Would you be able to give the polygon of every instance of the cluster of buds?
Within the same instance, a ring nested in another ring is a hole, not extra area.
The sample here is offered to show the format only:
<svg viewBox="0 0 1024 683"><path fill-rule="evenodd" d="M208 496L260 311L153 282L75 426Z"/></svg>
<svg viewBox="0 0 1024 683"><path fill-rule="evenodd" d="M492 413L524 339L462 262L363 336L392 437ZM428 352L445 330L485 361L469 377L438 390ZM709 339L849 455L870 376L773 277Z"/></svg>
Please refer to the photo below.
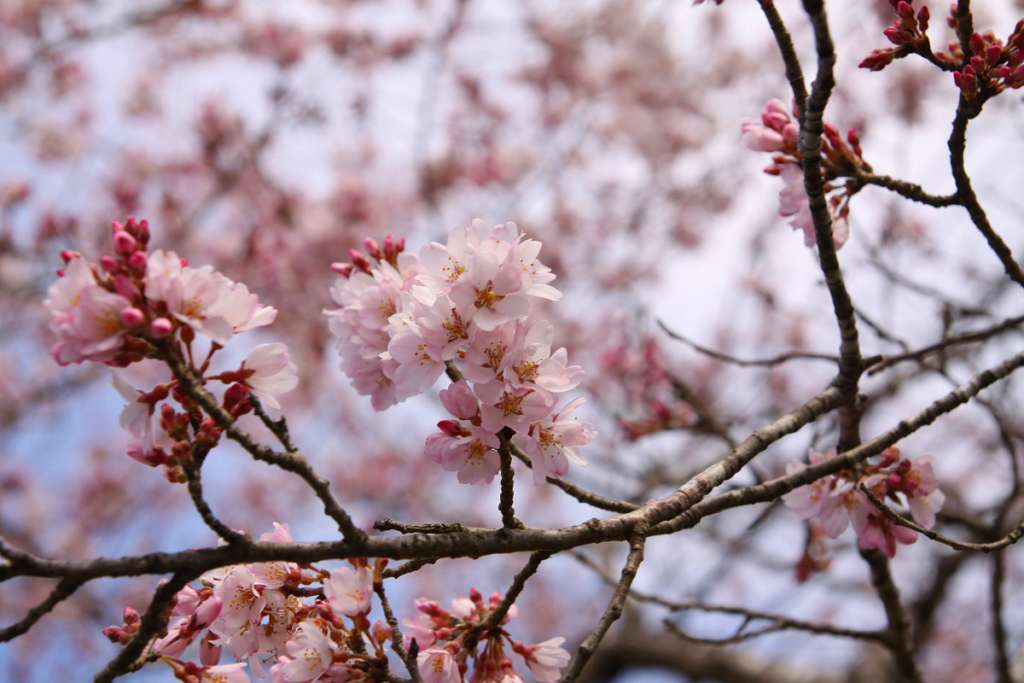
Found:
<svg viewBox="0 0 1024 683"><path fill-rule="evenodd" d="M373 272L373 266L369 258L374 259L377 263L387 262L393 267L398 267L398 258L405 248L405 238L400 238L396 242L390 234L385 237L382 246L368 236L363 243L366 254L355 249L349 249L350 263L338 262L331 264L331 270L346 278L350 277L355 269L371 276Z"/></svg>
<svg viewBox="0 0 1024 683"><path fill-rule="evenodd" d="M906 504L915 522L927 528L934 527L936 512L946 500L939 488L933 467L934 457L925 456L905 461L896 447L882 452L878 464L865 464L856 470L843 470L796 489L783 496L784 502L802 519L817 519L828 538L836 539L852 521L862 549L882 549L890 558L895 556L897 543L908 545L917 541L917 532L892 522L865 494L864 488L881 501L886 501L899 505ZM809 452L810 464L815 465L837 457L834 446L825 453ZM794 462L787 465L787 473L792 476L806 468L804 463Z"/></svg>
<svg viewBox="0 0 1024 683"><path fill-rule="evenodd" d="M970 38L969 45L972 55L962 69L953 72L954 82L967 100L972 101L992 96L1008 88L1018 88L1024 85L1024 20L1020 20L1016 26L1005 47L992 31L986 31L982 34L973 33Z"/></svg>
<svg viewBox="0 0 1024 683"><path fill-rule="evenodd" d="M526 238L513 223L489 227L480 220L454 231L445 244L431 243L418 256L403 252L404 241L387 238L382 249L372 239L365 242L368 255L352 250L352 264L336 264L331 268L342 275L330 292L339 309L325 311L336 337L344 371L359 394L368 395L378 411L430 389L447 370L454 382L439 394L443 404L455 419L438 422L440 432L427 439L425 454L449 471L457 471L460 483L491 483L500 468L498 449L511 438L532 457L535 482L566 474L570 461L585 464L575 449L590 442L596 436L593 427L568 416L584 402L579 397L556 411L557 395L577 388L583 377L582 368L569 365L565 348L553 350L554 328L548 321L528 322L535 299L557 300L562 294L549 284L556 276L537 259L542 244Z"/></svg>
<svg viewBox="0 0 1024 683"><path fill-rule="evenodd" d="M406 648L418 648L417 663L424 683L463 683L473 661L473 672L470 680L476 683L522 683L523 679L515 670L514 663L505 648L522 658L534 678L543 683L558 681L561 669L569 663L570 656L560 645L566 640L560 637L529 646L513 640L503 627L519 614L515 605L505 606L499 592L492 593L486 601L478 590L473 588L468 596L456 598L447 610L435 601L423 598L417 599L415 604L419 613L413 618L402 621L407 628L404 638Z"/></svg>
<svg viewBox="0 0 1024 683"><path fill-rule="evenodd" d="M741 126L743 144L750 150L772 153L772 163L764 169L767 174L781 177L785 185L780 192L780 215L789 218L791 227L803 231L806 245L813 248L817 243L809 202L804 186L804 176L799 148L799 126L793 119L797 112L786 107L780 100L772 99L766 105L759 122L753 119L745 119ZM825 122L821 151L825 188L832 217L832 236L836 249L842 248L849 236L849 202L858 187L857 182L839 182L843 177L854 178L861 172L871 172L871 167L864 159L857 130L850 128L845 141L835 126Z"/></svg>
<svg viewBox="0 0 1024 683"><path fill-rule="evenodd" d="M209 373L213 356L236 334L272 323L277 310L259 304L258 298L243 285L230 280L209 266L194 269L173 252L149 251L150 231L147 221L130 218L125 223L113 222L111 238L113 253L101 256L95 265L76 251L61 252L66 265L49 289L44 304L52 315L50 326L59 339L50 354L62 365L91 361L122 368L145 359L167 361L175 356L204 382L219 381L228 385L222 404L236 418L252 409L250 394L257 394L272 407L280 407L273 395L296 387L297 373L284 344L263 344L252 350L239 367L216 374ZM184 482L183 467L188 465L198 448L206 452L219 441L221 430L181 388L177 376L147 391L134 388L124 375L114 370L113 385L127 403L119 422L129 432L128 455L152 467L163 466L169 481ZM194 344L199 333L209 340L205 359L198 363ZM166 399L173 399L182 410L178 411Z"/></svg>
<svg viewBox="0 0 1024 683"><path fill-rule="evenodd" d="M886 38L897 47L876 49L858 65L872 71L881 71L893 61L912 53L927 54L931 52L930 42L926 33L929 24L930 12L927 6L922 6L915 15L911 0L889 0L896 16L894 24L886 28L883 32Z"/></svg>

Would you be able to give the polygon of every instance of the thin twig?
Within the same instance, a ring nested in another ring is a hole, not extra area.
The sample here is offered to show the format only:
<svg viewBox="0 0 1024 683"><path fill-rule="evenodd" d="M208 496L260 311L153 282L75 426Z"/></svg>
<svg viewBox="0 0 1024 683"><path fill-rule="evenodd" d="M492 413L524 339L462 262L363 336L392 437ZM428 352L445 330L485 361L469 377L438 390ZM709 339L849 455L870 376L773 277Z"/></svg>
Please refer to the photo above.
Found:
<svg viewBox="0 0 1024 683"><path fill-rule="evenodd" d="M169 364L182 390L200 405L228 435L256 459L275 465L302 478L322 502L325 511L335 522L345 538L359 542L366 538L366 532L356 526L348 514L338 503L331 493L329 483L316 473L300 452L280 453L255 441L248 433L239 428L230 414L223 409L186 365L176 350L171 345L163 345L161 358Z"/></svg>
<svg viewBox="0 0 1024 683"><path fill-rule="evenodd" d="M1014 683L1006 646L1006 633L1002 615L1003 611L1002 591L1005 577L1005 554L997 553L992 558L993 565L992 570L991 600L992 636L996 657L996 667L998 676L997 683Z"/></svg>
<svg viewBox="0 0 1024 683"><path fill-rule="evenodd" d="M515 603L524 588L526 583L537 571L542 562L552 556L553 552L539 551L531 554L526 564L514 577L512 583L501 602L487 617L484 621L472 627L470 636L474 641L481 634L499 627L510 609ZM467 637L467 648L470 641Z"/></svg>
<svg viewBox="0 0 1024 683"><path fill-rule="evenodd" d="M581 673L610 627L619 617L630 591L630 587L642 561L647 529L642 523L634 529L630 537L630 550L619 581L607 608L595 627L579 647L576 655L562 679L562 683L572 683Z"/></svg>
<svg viewBox="0 0 1024 683"><path fill-rule="evenodd" d="M407 561L396 567L389 569L385 569L382 574L383 578L387 578L394 579L416 571L425 566L434 564L440 558L427 558Z"/></svg>
<svg viewBox="0 0 1024 683"><path fill-rule="evenodd" d="M416 658L413 654L406 650L403 644L403 639L398 622L390 606L382 583L374 583L374 590L380 600L385 618L391 629L392 647L396 654L401 658L407 669L413 682L418 683L423 683L418 668Z"/></svg>
<svg viewBox="0 0 1024 683"><path fill-rule="evenodd" d="M976 551L984 553L988 553L1001 550L1015 543L1024 536L1024 518L1007 535L996 541L987 543L971 543L950 538L930 529L905 518L895 512L866 487L862 485L860 490L868 497L878 510L884 514L890 521L896 524L913 530L932 540L958 551Z"/></svg>
<svg viewBox="0 0 1024 683"><path fill-rule="evenodd" d="M758 620L771 621L775 627L772 631L785 630L800 630L815 634L854 638L863 640L884 641L884 632L854 630L813 622L809 622L775 614L767 613L740 607L714 605L695 600L673 601L661 597L640 592L634 589L629 594L630 599L640 602L657 605L675 611L695 610L708 612L743 616L749 621ZM592 569L607 583L614 586L616 582L614 578L605 573L601 567L581 552L574 551L570 553L578 560ZM693 638L684 634L679 634L689 638Z"/></svg>
<svg viewBox="0 0 1024 683"><path fill-rule="evenodd" d="M203 495L203 491L201 479L201 472L202 460L197 460L184 468L187 482L187 487L195 508L206 525L221 538L230 543L249 543L252 539L245 534L232 529L214 515Z"/></svg>
<svg viewBox="0 0 1024 683"><path fill-rule="evenodd" d="M744 359L709 348L698 343L669 328L662 320L656 322L669 337L686 345L698 352L717 360L741 367L772 367L793 360L806 360L827 361L838 364L840 359L835 355L812 352L788 352L772 357L760 359Z"/></svg>
<svg viewBox="0 0 1024 683"><path fill-rule="evenodd" d="M867 185L873 185L887 189L907 199L933 207L938 208L953 206L959 204L959 197L957 193L946 195L933 195L927 192L919 185L885 176L862 171L858 171L855 177L858 181Z"/></svg>

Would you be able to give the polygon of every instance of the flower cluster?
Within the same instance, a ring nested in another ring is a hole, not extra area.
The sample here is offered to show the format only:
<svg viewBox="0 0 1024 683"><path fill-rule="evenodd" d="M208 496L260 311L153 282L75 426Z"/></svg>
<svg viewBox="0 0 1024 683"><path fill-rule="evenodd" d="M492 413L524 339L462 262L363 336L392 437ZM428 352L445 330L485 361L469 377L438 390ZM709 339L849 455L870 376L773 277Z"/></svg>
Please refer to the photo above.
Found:
<svg viewBox="0 0 1024 683"><path fill-rule="evenodd" d="M931 528L935 522L935 513L946 500L939 488L933 467L934 457L925 456L910 460L902 459L899 449L891 448L882 453L880 463L866 464L857 471L843 470L796 489L783 496L784 502L802 519L818 519L827 537L835 539L852 523L863 549L882 549L890 558L895 555L897 543L908 545L917 541L917 532L894 523L876 507L862 489L866 489L880 500L901 504L905 501L914 520L923 527ZM823 454L810 450L809 455L810 464L815 465L834 458L837 452L834 447ZM787 473L791 475L806 469L804 463L792 462L787 467Z"/></svg>
<svg viewBox="0 0 1024 683"><path fill-rule="evenodd" d="M779 100L773 99L766 104L759 122L753 119L744 119L741 128L743 143L748 149L772 153L772 163L765 168L765 173L782 177L785 186L780 193L780 215L789 218L791 226L803 231L806 245L813 248L817 243L809 202L804 185L804 175L799 147L799 126L793 119L788 108ZM825 188L832 217L832 237L836 249L842 248L849 236L849 202L857 186L846 182L833 182L845 177L856 177L861 171L870 171L871 167L863 160L859 136L855 129L850 128L844 141L836 127L825 122L822 140L822 169L826 183Z"/></svg>
<svg viewBox="0 0 1024 683"><path fill-rule="evenodd" d="M342 308L326 311L342 360L342 368L359 394L368 395L377 411L430 389L447 369L456 381L440 393L443 404L455 419L438 422L440 433L427 438L426 455L466 483L491 482L501 466L497 450L511 436L534 460L535 480L565 475L569 461L586 464L575 449L594 440L594 428L568 416L584 402L580 397L555 412L556 395L576 388L583 378L582 368L569 365L565 348L553 350L554 330L548 321L527 322L535 299L558 300L562 294L549 284L556 276L538 260L541 243L524 237L513 222L489 228L480 219L451 233L446 244L432 243L422 248L419 258L404 252L404 240L385 239L383 246L368 238L364 245L369 256L351 249L351 263L334 264L333 269L343 276L332 289L332 298Z"/></svg>
<svg viewBox="0 0 1024 683"><path fill-rule="evenodd" d="M514 669L514 664L505 648L506 641L511 651L523 659L533 677L543 683L554 683L571 658L561 646L565 639L560 637L551 639L539 644L527 646L512 639L503 627L519 614L515 604L493 616L493 611L502 610L502 596L496 591L485 601L482 594L474 588L467 597L459 597L452 601L450 609L445 609L437 602L423 598L416 600L417 614L415 618L404 620L403 624L408 627L404 639L407 648L415 644L419 651L417 659L420 673L425 683L463 683L472 659L474 671L470 680L476 683L522 683L523 679Z"/></svg>
<svg viewBox="0 0 1024 683"><path fill-rule="evenodd" d="M124 224L113 222L112 240L114 254L101 256L96 266L76 251L62 252L66 265L48 291L44 304L52 316L50 327L59 339L50 354L61 365L91 361L122 368L147 358L163 360L177 358L204 381L220 381L228 385L222 404L235 418L251 410L250 391L274 407L279 407L273 394L289 391L297 385L296 370L283 343L258 345L236 369L208 375L213 355L227 344L233 335L270 324L276 318L276 309L264 305L242 284L232 281L209 266L194 268L173 252L147 251L150 235L148 223L131 218ZM197 448L209 449L218 441L221 429L180 391L178 377L144 392L133 387L124 376L115 371L112 384L127 402L120 423L129 433L128 455L151 466L165 465L169 480L182 481L182 467L189 462ZM198 332L211 342L204 360L196 364L193 345ZM182 409L181 413L164 400L172 397Z"/></svg>
<svg viewBox="0 0 1024 683"><path fill-rule="evenodd" d="M330 570L282 561L235 565L210 571L200 577L198 587L187 586L178 592L166 615L171 621L149 648L148 655L169 665L178 679L186 683L250 683L251 678L268 678L273 683L336 683L379 680L388 669L388 652L395 634L384 620L369 621L375 585L380 583L387 560L354 559L351 566ZM415 602L420 614L406 621L405 647L418 648L418 667L426 683L462 683L471 658L475 663L474 683L522 683L505 651L505 643L522 658L537 681L555 681L570 657L560 646L565 638L557 638L529 647L512 639L503 627L519 613L514 605L504 607L497 591L486 603L475 588L468 596L454 600L450 611L423 597ZM113 643L126 644L141 626L139 615L128 607L122 626L108 626L103 632ZM274 522L275 531L261 535L261 542L293 543L288 526ZM182 659L187 649L198 642L199 663ZM501 607L501 619L483 626L492 612ZM225 649L238 661L220 665Z"/></svg>
<svg viewBox="0 0 1024 683"><path fill-rule="evenodd" d="M874 71L881 71L893 61L909 54L916 53L928 55L932 53L929 39L926 33L929 25L930 13L928 6L922 6L916 15L912 6L912 1L896 0L888 0L896 15L895 23L883 31L886 38L896 47L875 49L858 66Z"/></svg>
<svg viewBox="0 0 1024 683"><path fill-rule="evenodd" d="M371 680L367 672L387 665L386 647L393 633L384 621L368 622L375 580L379 582L386 561L379 560L371 566L366 560L352 560L352 566L329 571L287 562L271 562L236 565L207 572L200 579L200 587L187 586L177 593L170 615L174 620L151 647L151 654L170 665L178 679L190 683L205 681L225 683L249 683L250 677L271 679L272 683L303 683ZM110 626L103 632L111 641L124 644L139 625L138 615L128 609L123 626ZM287 525L275 523L275 532L261 535L261 542L293 542ZM199 664L181 660L181 655L194 642L199 641ZM225 647L240 662L219 665ZM302 599L311 584L319 584L311 604Z"/></svg>

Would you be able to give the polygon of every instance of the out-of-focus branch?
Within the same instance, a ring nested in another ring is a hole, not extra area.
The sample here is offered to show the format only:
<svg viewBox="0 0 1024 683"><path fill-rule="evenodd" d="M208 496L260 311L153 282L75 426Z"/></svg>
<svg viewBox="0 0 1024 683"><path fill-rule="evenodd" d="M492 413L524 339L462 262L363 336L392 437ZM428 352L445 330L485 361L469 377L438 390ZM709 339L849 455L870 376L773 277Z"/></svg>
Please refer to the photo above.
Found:
<svg viewBox="0 0 1024 683"><path fill-rule="evenodd" d="M37 622L58 604L73 595L82 584L81 580L65 578L58 583L44 600L29 610L25 617L15 623L0 630L0 642L7 642L24 634Z"/></svg>
<svg viewBox="0 0 1024 683"><path fill-rule="evenodd" d="M1005 554L997 553L992 558L992 580L990 594L990 604L992 623L992 637L994 649L996 653L996 667L998 678L998 683L1015 683L1011 674L1009 659L1006 647L1006 633L1002 615L1003 611L1003 604L1002 593L1005 576Z"/></svg>
<svg viewBox="0 0 1024 683"><path fill-rule="evenodd" d="M892 652L898 668L904 680L914 683L924 683L914 658L912 630L910 619L901 602L899 592L892 578L887 557L879 550L860 551L870 568L872 583L884 607L888 622L887 644Z"/></svg>
<svg viewBox="0 0 1024 683"><path fill-rule="evenodd" d="M669 337L686 345L700 353L720 361L741 367L772 367L793 360L807 360L828 361L838 364L840 359L836 356L829 354L809 352L788 352L772 357L760 359L744 359L721 352L699 344L668 327L663 321L659 320L658 324Z"/></svg>
<svg viewBox="0 0 1024 683"><path fill-rule="evenodd" d="M753 632L743 633L741 640L728 642L741 642L757 635L784 630L798 630L816 634L883 642L885 638L884 632L847 629L826 624L795 619L780 615L762 612L741 607L714 605L695 600L676 601L632 590L629 596L634 601L657 605L675 611L695 610L708 612L741 616L745 618L744 627L752 621L770 621L769 627ZM614 586L617 582L598 565L581 552L572 552L575 558L593 570L607 583ZM670 622L666 624L674 634L693 642L711 643L712 641L692 637L684 633ZM717 644L727 644L724 640Z"/></svg>

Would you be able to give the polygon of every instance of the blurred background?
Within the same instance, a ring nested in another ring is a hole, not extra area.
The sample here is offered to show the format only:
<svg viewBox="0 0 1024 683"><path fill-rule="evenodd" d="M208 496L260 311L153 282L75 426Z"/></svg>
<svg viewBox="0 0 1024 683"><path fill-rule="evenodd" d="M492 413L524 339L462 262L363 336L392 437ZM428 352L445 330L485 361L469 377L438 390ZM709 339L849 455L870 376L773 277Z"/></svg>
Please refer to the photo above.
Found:
<svg viewBox="0 0 1024 683"><path fill-rule="evenodd" d="M766 359L790 352L835 354L839 337L814 253L778 214L779 180L761 173L769 158L740 145L740 121L790 93L771 33L754 3L702 4L649 0L598 0L569 3L472 0L0 0L0 534L22 548L47 556L82 558L213 545L183 489L126 456L117 418L122 403L99 366L57 367L42 302L65 248L96 258L105 250L111 220L148 218L155 248L174 249L193 265L211 264L280 310L276 323L240 343L286 342L300 371L300 386L282 401L297 442L362 526L384 517L410 522L497 523L497 484L467 487L422 456L423 440L446 415L434 393L376 414L342 377L322 311L335 275L327 268L369 237L405 237L412 252L478 216L491 224L513 221L536 240L565 297L540 313L556 324L556 339L586 371L584 416L600 434L570 479L602 495L641 502L672 490L758 427L818 393L835 373L831 361L812 358L747 366L728 359ZM961 209L928 209L869 186L851 202L851 239L839 254L858 313L865 355L906 351L1019 314L1024 302ZM636 589L672 601L737 606L860 628L879 628L885 621L851 531L833 543L777 503L732 511L675 537L651 539ZM783 632L724 648L688 642L666 632L665 619L698 639L728 638L743 621L733 616L633 602L589 672L595 681L877 681L888 656L854 641ZM951 78L917 58L898 62L880 74L856 69L893 19L888 1L832 5L838 85L825 117L841 130L855 126L874 170L921 184L936 195L953 192L945 143L958 97ZM1012 380L900 445L909 458L932 453L947 502L940 529L971 539L1020 516L1021 389ZM916 644L929 682L993 681L992 557L967 557L922 541L898 554L893 570L918 627ZM88 680L116 650L99 633L128 605L143 608L158 579L95 582L16 642L0 645L0 680ZM336 533L302 483L225 445L208 461L204 482L214 510L231 526L258 535L285 521L297 540L330 539ZM600 574L617 575L625 548L598 546L547 561L522 595L516 635L526 643L564 635L572 646L590 630L612 591ZM1024 118L1019 90L991 101L969 131L968 168L993 223L1016 253L1022 249ZM1013 325L996 340L893 367L866 380L865 438L879 433L1021 346ZM505 591L526 556L440 561L390 587L398 618L412 616L412 599L423 594L444 603L470 589ZM734 480L743 485L782 474L786 463L835 444L836 424L826 418L772 447ZM534 488L523 469L515 508L526 525L576 524L596 515L551 486ZM0 586L0 620L11 623L48 592L50 582L17 580ZM1024 9L1010 0L977 3L975 25L1007 36ZM810 79L815 64L811 31L795 0L778 0ZM1009 606L1024 598L1020 552L1005 552L1002 599ZM1012 658L1024 636L1024 616L1004 609L1005 643ZM131 369L136 386L155 383L161 369L141 364ZM937 47L952 37L935 6L931 38ZM171 681L170 670L153 665L129 680Z"/></svg>

